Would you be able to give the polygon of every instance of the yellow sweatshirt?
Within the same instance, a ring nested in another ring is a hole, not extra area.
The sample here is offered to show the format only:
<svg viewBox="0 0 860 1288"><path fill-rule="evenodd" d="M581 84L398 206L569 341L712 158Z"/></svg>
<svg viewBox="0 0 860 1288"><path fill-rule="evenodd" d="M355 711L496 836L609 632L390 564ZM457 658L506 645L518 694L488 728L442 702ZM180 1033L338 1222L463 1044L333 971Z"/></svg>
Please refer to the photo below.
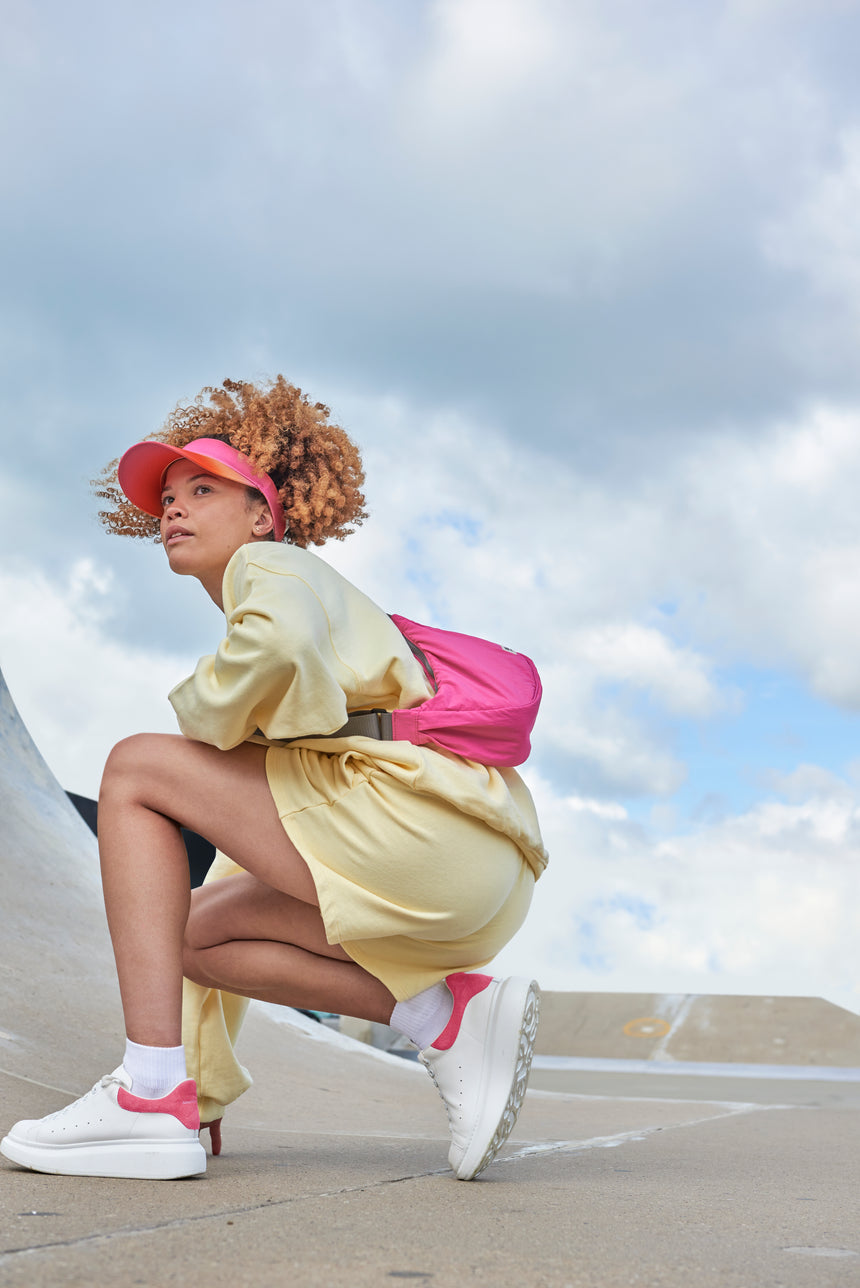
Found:
<svg viewBox="0 0 860 1288"><path fill-rule="evenodd" d="M416 833L428 833L427 810L435 799L444 805L437 824L433 815L429 830L442 836L445 827L456 826L456 812L481 821L514 843L537 878L547 860L530 794L515 770L491 768L409 743L360 738L320 738L341 728L350 712L376 707L388 709L416 706L431 694L423 672L396 626L378 606L316 555L289 544L257 543L239 548L225 570L222 595L228 631L214 655L203 657L192 674L169 694L183 735L227 750L248 740L295 750L295 754L271 753L266 765L269 781L288 835L306 859L317 882L323 916L331 942L362 941L364 955L353 953L373 973L373 937L388 934L385 917L357 899L351 910L351 881L327 870L329 855L355 855L357 840L414 811ZM237 1062L232 1049L248 1004L242 999L185 982L183 1032L189 1075L197 1079L202 1119L210 1120L251 1083L248 1073ZM239 870L231 860L218 853L207 882ZM372 884L373 851L360 855L363 885ZM397 956L411 947L397 933L388 941ZM365 815L383 800L386 818ZM411 979L426 968L416 952ZM477 871L480 840L470 841ZM401 901L408 911L410 888L405 884Z"/></svg>
<svg viewBox="0 0 860 1288"><path fill-rule="evenodd" d="M169 695L183 734L225 750L250 740L276 745L284 741L331 756L349 750L394 776L413 791L439 798L512 838L538 877L547 862L531 797L515 770L491 768L406 742L388 743L360 737L322 740L313 736L330 734L343 726L350 712L376 707L389 709L414 707L431 695L429 686L404 637L387 615L365 595L312 552L286 544L260 543L240 547L225 570L222 593L228 632L215 654L201 658L192 676L175 687ZM296 822L301 812L330 800L331 783L320 784L318 773L291 779L292 804ZM302 849L292 827L287 827L292 840Z"/></svg>

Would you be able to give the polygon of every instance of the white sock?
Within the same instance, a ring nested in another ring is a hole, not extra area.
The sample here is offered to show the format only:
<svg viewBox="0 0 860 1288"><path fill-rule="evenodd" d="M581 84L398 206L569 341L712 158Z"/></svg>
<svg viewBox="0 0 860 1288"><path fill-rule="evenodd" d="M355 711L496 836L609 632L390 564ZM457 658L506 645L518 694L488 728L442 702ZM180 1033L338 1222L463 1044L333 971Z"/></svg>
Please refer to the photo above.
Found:
<svg viewBox="0 0 860 1288"><path fill-rule="evenodd" d="M395 1004L390 1021L391 1025L406 1036L421 1050L431 1046L444 1030L453 1012L453 996L444 981L440 981L412 998Z"/></svg>
<svg viewBox="0 0 860 1288"><path fill-rule="evenodd" d="M133 1093L146 1099L155 1099L164 1096L187 1077L184 1046L170 1047L154 1047L137 1044L127 1038L123 1066L131 1077Z"/></svg>

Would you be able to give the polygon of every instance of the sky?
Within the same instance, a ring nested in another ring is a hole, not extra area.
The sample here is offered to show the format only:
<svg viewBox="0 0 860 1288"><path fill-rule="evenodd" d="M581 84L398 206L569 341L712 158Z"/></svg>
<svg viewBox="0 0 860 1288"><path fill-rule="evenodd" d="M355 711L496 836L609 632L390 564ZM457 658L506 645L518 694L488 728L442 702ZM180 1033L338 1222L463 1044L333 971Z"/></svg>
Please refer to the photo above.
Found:
<svg viewBox="0 0 860 1288"><path fill-rule="evenodd" d="M537 802L551 859L527 923L497 962L557 990L818 995L860 1013L860 113L859 0L270 0L6 1L0 63L0 267L0 502L0 666L29 729L63 788L94 797L109 747L133 731L176 729L166 694L221 637L223 620L197 583L169 577L162 549L106 535L88 480L207 384L284 375L330 407L365 452L370 519L356 535L319 552L389 611L499 640L535 658L545 695L525 776Z"/></svg>

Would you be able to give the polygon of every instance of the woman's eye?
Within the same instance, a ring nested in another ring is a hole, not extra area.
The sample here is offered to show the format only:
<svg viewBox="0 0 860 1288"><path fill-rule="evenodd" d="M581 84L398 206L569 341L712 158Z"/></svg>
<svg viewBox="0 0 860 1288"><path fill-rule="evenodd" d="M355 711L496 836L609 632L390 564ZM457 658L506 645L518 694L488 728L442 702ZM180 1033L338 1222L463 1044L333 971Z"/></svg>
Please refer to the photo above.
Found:
<svg viewBox="0 0 860 1288"><path fill-rule="evenodd" d="M162 506L163 508L167 508L172 503L174 498L170 495L164 495L161 500Z"/></svg>
<svg viewBox="0 0 860 1288"><path fill-rule="evenodd" d="M195 490L195 492L200 493L208 493L212 491L211 485L199 484Z"/></svg>

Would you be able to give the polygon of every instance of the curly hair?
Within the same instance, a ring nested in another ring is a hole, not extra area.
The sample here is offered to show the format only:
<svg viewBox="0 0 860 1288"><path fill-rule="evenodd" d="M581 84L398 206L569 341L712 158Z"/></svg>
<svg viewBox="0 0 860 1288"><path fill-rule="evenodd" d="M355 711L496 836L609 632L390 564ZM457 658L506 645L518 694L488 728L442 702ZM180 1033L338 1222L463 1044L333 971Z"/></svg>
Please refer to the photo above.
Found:
<svg viewBox="0 0 860 1288"><path fill-rule="evenodd" d="M342 428L329 422L330 409L322 403L312 403L300 389L279 376L264 386L226 379L219 388L205 387L190 406L178 405L161 428L146 438L181 447L200 437L220 438L247 456L260 471L269 474L282 501L287 519L286 540L298 546L321 545L329 538L344 539L367 517L363 492L364 474L359 449ZM112 460L92 483L96 496L108 504L98 517L111 534L159 540L159 520L139 510L122 494L117 477L118 460Z"/></svg>

